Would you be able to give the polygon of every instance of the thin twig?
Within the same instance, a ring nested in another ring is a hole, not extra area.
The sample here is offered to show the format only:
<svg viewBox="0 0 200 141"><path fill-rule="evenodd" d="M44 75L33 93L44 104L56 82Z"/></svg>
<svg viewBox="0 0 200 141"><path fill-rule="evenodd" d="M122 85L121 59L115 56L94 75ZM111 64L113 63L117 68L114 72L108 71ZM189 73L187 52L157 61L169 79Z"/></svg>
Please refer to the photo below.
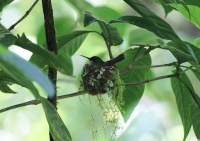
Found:
<svg viewBox="0 0 200 141"><path fill-rule="evenodd" d="M157 48L164 48L159 45L155 45L143 44L142 44L130 44L130 46L135 46L144 47Z"/></svg>
<svg viewBox="0 0 200 141"><path fill-rule="evenodd" d="M1 113L14 109L19 108L25 106L32 105L36 105L42 103L38 100L39 101L35 100L30 100L32 101L29 101L22 103L11 106L0 110L0 114Z"/></svg>
<svg viewBox="0 0 200 141"><path fill-rule="evenodd" d="M14 27L18 24L29 15L29 14L32 10L39 0L36 0L29 9L28 12L27 10L23 17L20 18L16 23L11 26L10 26L8 30L11 31L13 28L14 30Z"/></svg>
<svg viewBox="0 0 200 141"><path fill-rule="evenodd" d="M126 86L132 86L139 85L147 83L158 80L163 79L175 77L176 77L180 74L174 73L176 74L166 75L162 76L153 78L151 79L147 79L139 82L133 83L126 83L122 85Z"/></svg>
<svg viewBox="0 0 200 141"><path fill-rule="evenodd" d="M57 97L58 101L59 100L63 99L77 96L82 95L88 93L85 91L80 91L70 94L62 95Z"/></svg>
<svg viewBox="0 0 200 141"><path fill-rule="evenodd" d="M29 101L22 103L7 107L0 110L0 114L1 113L14 109L30 105L37 105L41 103L41 101L37 100L32 100L30 101ZM59 96L58 95L57 100L59 100L67 98L74 97L79 95L86 94L86 91L80 91L73 93Z"/></svg>
<svg viewBox="0 0 200 141"><path fill-rule="evenodd" d="M141 69L152 68L163 67L172 66L176 64L176 62L171 62L173 63L169 63L160 65L146 66L135 66L131 69Z"/></svg>

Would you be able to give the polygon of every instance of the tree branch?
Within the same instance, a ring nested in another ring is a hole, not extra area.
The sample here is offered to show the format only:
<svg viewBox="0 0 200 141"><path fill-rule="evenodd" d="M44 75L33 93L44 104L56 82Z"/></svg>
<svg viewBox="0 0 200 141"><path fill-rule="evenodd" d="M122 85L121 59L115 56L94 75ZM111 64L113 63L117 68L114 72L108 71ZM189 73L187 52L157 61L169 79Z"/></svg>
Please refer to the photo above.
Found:
<svg viewBox="0 0 200 141"><path fill-rule="evenodd" d="M13 29L14 29L14 27L18 24L29 15L29 14L32 10L39 0L35 0L35 1L29 9L30 10L26 11L27 12L23 15L25 16L23 16L14 24L7 29L10 31Z"/></svg>
<svg viewBox="0 0 200 141"><path fill-rule="evenodd" d="M36 100L33 100L29 101L22 103L7 107L0 110L0 114L1 113L14 109L30 105L37 105L41 103L38 99L38 101ZM82 95L88 93L85 91L80 91L73 93L59 96L58 95L57 100L59 100L63 99L77 96Z"/></svg>
<svg viewBox="0 0 200 141"><path fill-rule="evenodd" d="M135 66L131 69L141 69L152 68L163 67L172 66L176 64L176 62L171 62L173 63L169 63L160 65L146 66Z"/></svg>
<svg viewBox="0 0 200 141"><path fill-rule="evenodd" d="M147 79L139 82L133 83L126 83L122 85L126 86L132 86L139 85L147 83L158 80L163 79L175 77L178 77L180 75L177 73L174 74L166 75L158 77L153 78L151 79Z"/></svg>
<svg viewBox="0 0 200 141"><path fill-rule="evenodd" d="M56 38L56 34L54 26L53 11L52 7L51 0L42 0L42 5L44 17L44 21L46 40L48 50L57 54L57 47ZM50 102L57 108L57 92L56 88L57 78L57 70L51 67L49 67L48 70L48 76L54 85L55 92L53 97L48 97L48 101ZM54 139L51 133L49 131L50 141L54 141Z"/></svg>
<svg viewBox="0 0 200 141"><path fill-rule="evenodd" d="M55 53L56 55L57 53L57 48L56 39L56 35L54 26L53 11L52 7L51 0L42 0L42 4L44 16L44 22L46 38L47 46L48 50ZM55 91L54 97L52 98L48 98L49 101L56 107L57 102L56 101L56 88L57 76L57 72L54 68L50 67L49 66L48 75L54 85Z"/></svg>
<svg viewBox="0 0 200 141"><path fill-rule="evenodd" d="M173 74L169 75L166 75L150 79L145 80L138 82L134 83L130 83L122 84L125 86L132 86L144 84L149 82L158 80L163 79L174 77L178 77L180 75L178 74ZM32 101L28 101L23 103L18 104L5 108L1 109L0 112L1 113L14 109L30 105L37 105L41 103L38 99L38 101L34 100L30 100ZM57 97L57 100L66 99L64 98L69 98L81 95L88 93L87 92L83 90L84 91L79 91L74 93L63 95Z"/></svg>

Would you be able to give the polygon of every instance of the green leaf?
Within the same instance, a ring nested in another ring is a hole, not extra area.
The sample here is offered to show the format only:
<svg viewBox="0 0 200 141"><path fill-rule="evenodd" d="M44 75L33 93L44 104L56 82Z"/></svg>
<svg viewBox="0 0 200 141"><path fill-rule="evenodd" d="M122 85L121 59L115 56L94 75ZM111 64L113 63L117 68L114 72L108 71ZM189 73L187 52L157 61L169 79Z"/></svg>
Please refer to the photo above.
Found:
<svg viewBox="0 0 200 141"><path fill-rule="evenodd" d="M139 20L145 23L143 23L143 27L146 22L146 24L147 26L144 28L151 31L156 35L161 38L170 40L174 41L178 43L191 54L195 61L197 61L196 56L195 56L193 51L189 45L184 44L184 43L173 30L169 24L162 19L156 15L151 11L144 5L139 1L137 0L123 0L128 4L135 10L143 17L143 20ZM136 22L136 20L134 19L133 20ZM134 23L134 22L132 23L133 25ZM138 22L137 25L139 24ZM132 17L134 18L136 17ZM129 21L131 22L131 20ZM126 20L125 22L127 22Z"/></svg>
<svg viewBox="0 0 200 141"><path fill-rule="evenodd" d="M116 27L111 26L110 24L103 21L99 19L98 19L91 14L92 13L86 12L84 14L84 26L88 26L90 24L94 22L98 22L99 25L103 33L103 35L106 40L110 45L115 45L113 46L120 45L123 41L123 40L120 36L116 28Z"/></svg>
<svg viewBox="0 0 200 141"><path fill-rule="evenodd" d="M10 85L14 83L20 85L19 82L18 82L9 75L2 70L0 72L0 90L5 93L17 93L11 89L10 89L8 85Z"/></svg>
<svg viewBox="0 0 200 141"><path fill-rule="evenodd" d="M185 45L190 47L193 51L194 55L196 56L197 62L200 62L200 49L192 44L187 42L184 42ZM170 42L168 42L167 45L170 46L175 47L175 48L180 50L189 55L191 55L188 51L187 49L183 48L182 47L180 44L172 41Z"/></svg>
<svg viewBox="0 0 200 141"><path fill-rule="evenodd" d="M62 120L56 110L54 106L47 100L41 97L40 99L44 110L45 112L46 117L49 125L51 135L52 135L55 141L72 141L71 136L68 130L64 124Z"/></svg>
<svg viewBox="0 0 200 141"><path fill-rule="evenodd" d="M0 12L1 12L3 8L13 1L15 0L1 0L0 3Z"/></svg>
<svg viewBox="0 0 200 141"><path fill-rule="evenodd" d="M3 82L16 83L14 84L22 85L19 83L17 83L19 82L12 78L12 77L2 70L0 72L0 77Z"/></svg>
<svg viewBox="0 0 200 141"><path fill-rule="evenodd" d="M140 19L142 19L141 22L144 22L143 25L146 23L148 28L156 30L155 34L164 39L172 40L177 42L181 42L181 40L173 30L169 24L167 23L162 19L156 15L140 2L141 1L135 0L124 0L124 1L140 14L143 18ZM135 17L133 17L133 20L136 21ZM131 20L130 21L131 23Z"/></svg>
<svg viewBox="0 0 200 141"><path fill-rule="evenodd" d="M1 45L0 50L0 68L9 75L16 81L21 85L27 88L33 93L37 100L39 96L39 94L32 82L34 81L38 83L46 92L48 95L48 97L50 97L54 96L54 89L53 85L46 75L42 73L40 69L36 68L35 66L10 52L5 50Z"/></svg>
<svg viewBox="0 0 200 141"><path fill-rule="evenodd" d="M187 42L183 42L186 44L190 46L194 53L196 57L197 61L190 61L189 63L196 68L196 69L200 74L200 63L199 65L200 59L200 49L193 45ZM180 45L180 44L174 42L173 42L166 43L170 46L172 46L178 49L184 51L186 54L191 55L186 51L188 50L184 50Z"/></svg>
<svg viewBox="0 0 200 141"><path fill-rule="evenodd" d="M191 70L195 75L200 82L200 70L196 70L192 69Z"/></svg>
<svg viewBox="0 0 200 141"><path fill-rule="evenodd" d="M163 3L167 5L172 4L181 4L185 6L191 5L200 7L200 1L196 0L160 0L158 1L163 1Z"/></svg>
<svg viewBox="0 0 200 141"><path fill-rule="evenodd" d="M88 33L92 32L96 32L94 31L75 31L69 34L57 37L57 40L58 54L62 56L66 56L63 54L66 54L67 59L66 63L68 64L68 69L73 68L72 63L72 61L70 57L71 56L79 49L81 45L84 41L88 34ZM45 71L46 71L47 68L45 64L34 54L33 54L30 59L30 61L37 65L37 66ZM47 47L46 43L43 43L42 47L47 48ZM73 71L72 69L71 71Z"/></svg>
<svg viewBox="0 0 200 141"><path fill-rule="evenodd" d="M121 113L125 121L127 121L135 108L137 105L142 96L144 91L145 85L138 85L136 86L131 86L125 87L125 89L123 93L123 99L125 102L125 104L121 106L123 111L125 111ZM145 79L145 74L150 70L148 69L139 69L135 70L133 69L129 71L120 75L120 77L124 83L132 83L139 82ZM142 48L137 48L133 49L130 49L125 52L125 59L117 64L117 65L119 69L120 70L124 68L134 61L135 59L146 51L146 49ZM151 59L149 54L148 54L136 63L135 62L134 66L150 66L151 64Z"/></svg>
<svg viewBox="0 0 200 141"><path fill-rule="evenodd" d="M79 14L80 12L79 16L83 16L80 14L84 13L85 8L86 9L90 9L94 7L90 2L84 1L80 0L82 1L78 0L69 0L64 2L68 3L67 4L71 3L73 5L73 9L74 7L78 12Z"/></svg>
<svg viewBox="0 0 200 141"><path fill-rule="evenodd" d="M195 46L199 47L200 45L200 38L196 38L194 41Z"/></svg>
<svg viewBox="0 0 200 141"><path fill-rule="evenodd" d="M191 111L190 113L193 127L194 132L198 140L200 140L200 129L199 131L200 123L200 117L199 119L200 115L200 99L198 95L194 93L193 92L194 98L194 102L192 106Z"/></svg>
<svg viewBox="0 0 200 141"><path fill-rule="evenodd" d="M110 21L109 23L117 23L117 22L121 23L119 22L123 23L127 23L135 25L141 28L147 29L148 30L152 32L159 37L163 38L161 37L165 38L165 36L159 32L158 31L155 27L156 26L152 26L148 25L151 24L142 17L132 16L123 16L115 20Z"/></svg>
<svg viewBox="0 0 200 141"><path fill-rule="evenodd" d="M0 81L0 91L2 91L4 93L14 93L15 95L16 92L9 88L8 85L9 83L2 81Z"/></svg>
<svg viewBox="0 0 200 141"><path fill-rule="evenodd" d="M192 122L189 114L193 103L193 100L191 96L190 92L185 85L186 84L190 89L194 91L193 87L189 79L185 73L180 73L182 74L178 77L181 78L179 79L177 78L171 78L171 85L176 98L177 106L180 114L184 129L184 138L183 140L185 141L186 137L187 137L191 127ZM180 79L181 79L182 80L181 82ZM184 83L182 82L183 81L184 81Z"/></svg>
<svg viewBox="0 0 200 141"><path fill-rule="evenodd" d="M114 18L115 17L119 17L121 15L120 11L108 5L104 5L102 6L94 7L89 9L90 13L91 13L100 19L102 19L104 21L109 21L109 20Z"/></svg>
<svg viewBox="0 0 200 141"><path fill-rule="evenodd" d="M76 21L74 21L75 19L72 14L68 13L69 14L58 15L60 16L55 16L54 21L54 26L56 30L56 35L57 37L63 35L67 34L65 33L70 33L76 26ZM41 45L43 43L46 41L45 30L45 28L43 24L39 24L38 26L37 24L37 28L38 30L36 31L37 37L36 35L37 39L37 44ZM53 9L56 11L55 9L57 8ZM62 12L64 12L63 10Z"/></svg>
<svg viewBox="0 0 200 141"><path fill-rule="evenodd" d="M34 54L43 62L49 66L50 66L58 70L59 71L68 75L72 75L73 71L72 63L70 58L69 55L65 54L66 55L62 54L56 55L53 53L47 50L46 50L38 45L33 43L29 40L26 37L24 33L21 37L19 35L18 37L15 44L21 47L30 51Z"/></svg>
<svg viewBox="0 0 200 141"><path fill-rule="evenodd" d="M200 13L200 7L189 5L187 5L188 9L188 10L183 7L183 5L179 4L170 4L170 6L171 6L180 12L184 17L190 21L196 26L200 29L200 21L199 17Z"/></svg>
<svg viewBox="0 0 200 141"><path fill-rule="evenodd" d="M15 40L15 36L2 25L0 23L0 44L4 46L4 47L8 47L14 44Z"/></svg>
<svg viewBox="0 0 200 141"><path fill-rule="evenodd" d="M94 31L75 31L71 33L66 35L61 36L60 35L57 39L58 52L61 53L65 52L66 53L70 55L68 56L71 56L78 50L85 39L87 37L88 33L92 32L96 32Z"/></svg>
<svg viewBox="0 0 200 141"><path fill-rule="evenodd" d="M157 0L158 3L161 4L165 12L165 17L174 9L172 8L168 5L167 6L166 1L171 2L171 0Z"/></svg>
<svg viewBox="0 0 200 141"><path fill-rule="evenodd" d="M170 51L180 64L185 62L194 61L193 57L191 55L187 54L184 52L174 47L169 47L171 46L165 48Z"/></svg>

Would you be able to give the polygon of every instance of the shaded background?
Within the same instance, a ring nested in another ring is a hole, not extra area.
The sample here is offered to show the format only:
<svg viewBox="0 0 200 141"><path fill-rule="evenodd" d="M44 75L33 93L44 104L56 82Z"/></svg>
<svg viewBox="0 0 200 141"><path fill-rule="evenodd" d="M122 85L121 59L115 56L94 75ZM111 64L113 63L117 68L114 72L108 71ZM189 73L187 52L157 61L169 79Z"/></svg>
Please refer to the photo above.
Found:
<svg viewBox="0 0 200 141"><path fill-rule="evenodd" d="M180 117L177 108L175 100L170 84L170 80L166 79L153 82L146 84L146 88L143 97L132 114L130 119L124 126L126 130L118 140L119 141L181 141L183 138L183 129ZM96 22L85 28L83 25L83 15L84 11L90 12L98 18L108 22L123 15L139 15L122 1L110 0L61 0L59 1L53 0L54 16L57 36L63 35L75 30L94 30L101 31ZM77 97L65 99L58 101L58 111L60 115L71 134L73 141L88 141L93 139L100 141L108 141L113 130L113 126L104 123L102 117L102 113L98 105L98 100L94 97L85 95ZM48 125L41 105L23 107L0 114L0 140L5 141L49 141L48 130ZM78 51L73 57L74 73L74 77L65 76L60 73L58 77L58 95L69 94L78 91L80 74L83 66L87 61L79 55L84 55L90 57L96 55L101 56L105 62L109 58L105 44L101 37L94 33L90 33ZM191 23L184 19L182 15L175 11L171 12L165 19L165 14L161 6L157 4L153 0L149 1L143 0L142 2L155 13L166 20L172 27L180 37L183 40L193 43L194 39L200 36L199 29L195 28ZM113 24L118 30L121 36L124 40L123 44L112 48L114 57L131 47L129 45L133 43L151 44L156 45L158 37L146 30L126 24ZM41 2L40 0L29 16L22 21L12 32L15 35L25 33L29 39L36 43L41 44L45 41L45 36L43 24L43 16ZM29 1L16 0L3 10L1 17L1 23L8 28L18 20L28 9L35 0ZM34 98L30 92L26 89L15 85L10 86L18 93L14 95L1 93L0 96L1 100L0 109L8 106L24 102ZM167 51L156 50L151 53L153 65L168 63L175 61L174 57ZM152 69L148 74L149 78L171 73L170 67ZM10 50L17 53L27 60L31 57L31 53L13 45ZM199 91L196 78L188 71L190 77L197 92ZM192 129L187 139L189 141L197 141ZM106 95L103 97L106 99Z"/></svg>

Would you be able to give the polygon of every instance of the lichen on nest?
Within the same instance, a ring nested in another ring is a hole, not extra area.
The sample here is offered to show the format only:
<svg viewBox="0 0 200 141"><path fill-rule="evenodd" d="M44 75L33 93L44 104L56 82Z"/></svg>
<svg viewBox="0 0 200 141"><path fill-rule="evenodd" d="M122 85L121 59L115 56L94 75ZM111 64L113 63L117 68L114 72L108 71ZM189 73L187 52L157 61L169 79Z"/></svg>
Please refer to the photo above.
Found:
<svg viewBox="0 0 200 141"><path fill-rule="evenodd" d="M107 93L115 103L121 112L122 112L120 107L124 104L122 94L124 89L123 82L120 78L119 71L117 67L115 65L111 66L102 66L90 65L86 64L83 68L83 71L81 77L81 88L87 91L89 94L94 96L95 95L103 94Z"/></svg>

